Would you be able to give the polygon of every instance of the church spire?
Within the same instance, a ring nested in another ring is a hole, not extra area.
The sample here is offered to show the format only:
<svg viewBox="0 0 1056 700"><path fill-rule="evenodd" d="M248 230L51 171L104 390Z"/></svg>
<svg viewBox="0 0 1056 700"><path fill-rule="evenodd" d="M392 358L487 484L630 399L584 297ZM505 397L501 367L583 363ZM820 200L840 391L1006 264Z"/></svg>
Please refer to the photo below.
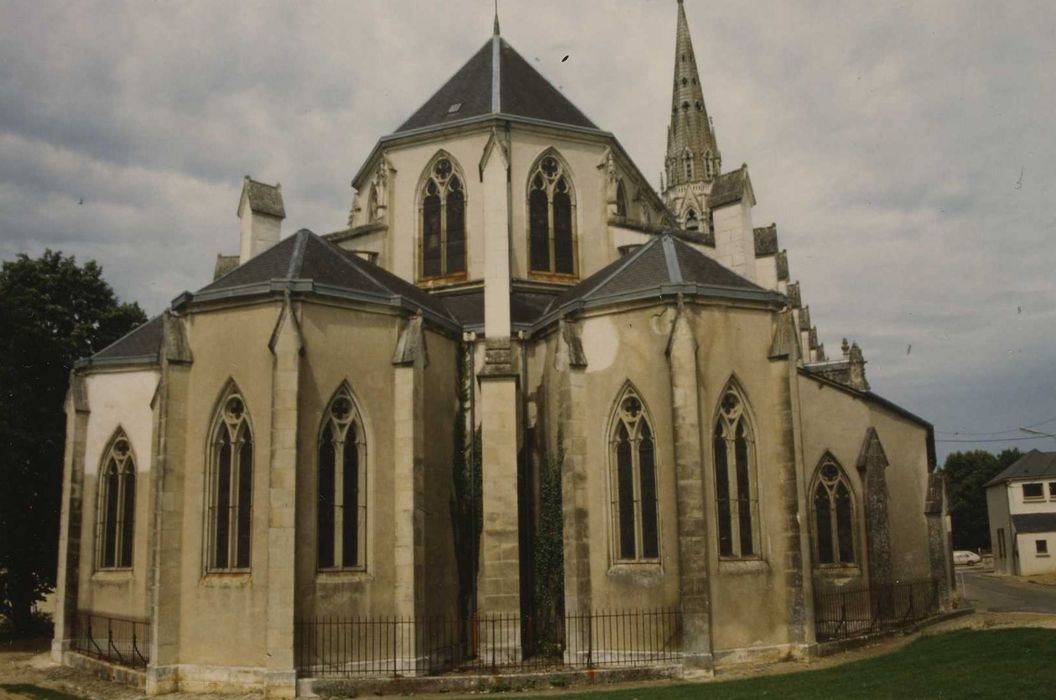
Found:
<svg viewBox="0 0 1056 700"><path fill-rule="evenodd" d="M720 173L721 161L714 132L707 113L689 28L682 0L678 0L678 11L671 119L668 133L666 162L667 188L700 182L709 182Z"/></svg>
<svg viewBox="0 0 1056 700"><path fill-rule="evenodd" d="M498 0L495 0L494 20L493 35L498 37L500 34L499 13L498 10Z"/></svg>

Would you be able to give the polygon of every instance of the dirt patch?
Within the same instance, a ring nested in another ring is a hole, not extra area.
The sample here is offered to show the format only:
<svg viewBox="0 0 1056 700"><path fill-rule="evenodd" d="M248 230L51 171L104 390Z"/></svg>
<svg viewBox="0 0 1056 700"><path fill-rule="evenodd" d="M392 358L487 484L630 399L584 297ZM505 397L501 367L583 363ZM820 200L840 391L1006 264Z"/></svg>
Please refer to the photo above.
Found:
<svg viewBox="0 0 1056 700"><path fill-rule="evenodd" d="M1052 573L1042 574L1032 576L1022 577L1022 580L1032 583L1049 586L1056 586L1056 572L1050 572Z"/></svg>

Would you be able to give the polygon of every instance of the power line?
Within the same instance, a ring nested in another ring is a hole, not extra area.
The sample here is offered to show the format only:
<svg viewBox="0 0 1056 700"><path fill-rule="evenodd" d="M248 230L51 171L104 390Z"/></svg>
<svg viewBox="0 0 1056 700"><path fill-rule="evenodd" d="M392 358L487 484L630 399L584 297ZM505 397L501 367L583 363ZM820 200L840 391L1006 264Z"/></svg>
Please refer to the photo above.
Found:
<svg viewBox="0 0 1056 700"><path fill-rule="evenodd" d="M949 435L974 435L983 436L998 435L1015 432L1019 432L1020 428L1010 428L1003 430L987 432L955 431L935 431L936 434ZM1056 416L1047 420L1037 423L1031 425L1023 426L1024 427L1032 428L1042 426L1056 421Z"/></svg>
<svg viewBox="0 0 1056 700"><path fill-rule="evenodd" d="M937 443L971 443L975 444L982 443L1011 442L1016 442L1029 440L1050 439L1056 439L1052 436L1045 435L1043 436L1023 437L1013 438L987 439L938 439L934 441Z"/></svg>

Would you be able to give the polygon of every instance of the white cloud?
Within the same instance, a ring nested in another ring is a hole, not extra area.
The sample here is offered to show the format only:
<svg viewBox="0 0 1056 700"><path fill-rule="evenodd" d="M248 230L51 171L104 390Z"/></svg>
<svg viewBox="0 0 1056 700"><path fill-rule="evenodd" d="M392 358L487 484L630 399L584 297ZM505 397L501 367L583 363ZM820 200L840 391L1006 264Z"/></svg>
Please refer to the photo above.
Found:
<svg viewBox="0 0 1056 700"><path fill-rule="evenodd" d="M728 169L748 161L759 202L756 222L775 221L823 340L833 355L845 334L864 345L873 388L934 421L939 429L989 430L1056 417L1056 292L1052 283L1056 147L1050 121L1056 102L1055 6L1049 3L936 2L922 3L686 2L708 105ZM235 207L242 174L283 182L291 231L304 226L322 233L342 226L351 197L348 182L377 138L395 129L487 39L491 29L490 3L364 0L354 3L326 2L0 3L0 258L51 247L99 261L120 295L158 312L176 293L208 282L215 254L236 249ZM673 1L501 2L503 35L601 127L613 131L651 178L661 169L670 96L675 8Z"/></svg>

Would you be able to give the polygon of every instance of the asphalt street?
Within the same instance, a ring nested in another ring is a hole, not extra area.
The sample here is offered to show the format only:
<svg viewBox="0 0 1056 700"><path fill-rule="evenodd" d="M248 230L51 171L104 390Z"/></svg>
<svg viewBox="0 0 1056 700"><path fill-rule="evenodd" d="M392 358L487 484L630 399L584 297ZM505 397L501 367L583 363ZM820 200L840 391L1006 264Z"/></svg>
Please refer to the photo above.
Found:
<svg viewBox="0 0 1056 700"><path fill-rule="evenodd" d="M1007 576L1000 576L969 568L957 568L957 584L964 596L974 608L980 611L1003 612L1027 612L1056 614L1056 587L1017 580Z"/></svg>

